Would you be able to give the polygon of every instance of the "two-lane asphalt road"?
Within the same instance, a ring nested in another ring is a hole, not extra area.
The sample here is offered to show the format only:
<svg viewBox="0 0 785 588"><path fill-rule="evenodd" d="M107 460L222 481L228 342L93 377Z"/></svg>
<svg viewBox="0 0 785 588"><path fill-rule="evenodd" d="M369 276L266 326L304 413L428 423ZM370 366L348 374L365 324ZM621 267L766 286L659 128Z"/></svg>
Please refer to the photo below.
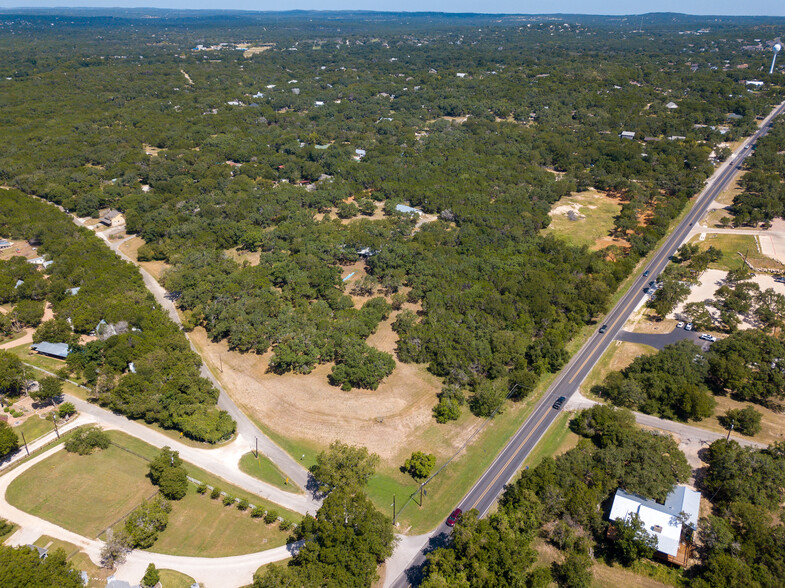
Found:
<svg viewBox="0 0 785 588"><path fill-rule="evenodd" d="M626 293L606 316L604 323L607 327L604 333L595 332L561 372L532 413L468 493L457 506L465 512L475 507L481 516L485 515L503 491L505 486L521 467L525 459L556 418L559 412L551 407L558 397L570 398L614 339L633 311L644 296L643 288L663 270L696 223L701 219L710 204L732 181L757 140L768 132L770 121L785 110L785 101L768 115L759 130L753 135L716 171L683 220L664 241L647 266L648 276L639 275ZM426 547L410 563L406 570L388 585L403 588L416 581L418 572L425 560ZM432 537L443 537L450 528L443 524L432 533Z"/></svg>

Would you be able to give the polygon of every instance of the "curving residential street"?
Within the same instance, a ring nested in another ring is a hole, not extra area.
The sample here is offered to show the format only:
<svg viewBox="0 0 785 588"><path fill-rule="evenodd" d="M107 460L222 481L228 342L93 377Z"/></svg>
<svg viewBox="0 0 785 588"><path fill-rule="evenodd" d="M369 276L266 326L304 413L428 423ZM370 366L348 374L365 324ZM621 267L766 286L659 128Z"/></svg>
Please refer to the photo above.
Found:
<svg viewBox="0 0 785 588"><path fill-rule="evenodd" d="M129 553L125 563L119 566L114 574L117 579L135 583L143 576L146 568L152 562L159 568L172 569L188 575L208 587L239 586L248 584L252 581L254 572L262 565L287 559L295 553L302 543L288 545L256 553L238 556L215 558L183 557L136 550ZM26 462L0 478L0 515L21 527L5 542L10 545L23 545L30 544L43 534L77 545L96 565L100 565L100 552L103 545L102 541L87 538L55 524L17 509L7 502L5 496L11 482L37 464L63 450L64 446L60 444Z"/></svg>

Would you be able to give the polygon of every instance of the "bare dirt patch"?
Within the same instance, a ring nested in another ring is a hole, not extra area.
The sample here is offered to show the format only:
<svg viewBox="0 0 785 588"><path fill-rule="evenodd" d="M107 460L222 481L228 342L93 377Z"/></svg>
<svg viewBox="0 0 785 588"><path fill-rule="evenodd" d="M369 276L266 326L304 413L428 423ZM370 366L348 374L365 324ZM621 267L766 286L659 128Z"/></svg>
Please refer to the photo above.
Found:
<svg viewBox="0 0 785 588"><path fill-rule="evenodd" d="M159 283L164 272L172 266L163 261L138 262L138 250L144 244L144 240L140 237L135 237L119 245L119 250L130 258L154 277Z"/></svg>
<svg viewBox="0 0 785 588"><path fill-rule="evenodd" d="M611 234L614 224L613 218L621 211L621 200L609 196L605 193L592 189L587 191L573 193L560 199L549 212L551 223L542 233L555 235L575 245L585 245L596 251L610 245L616 245L627 248L630 244L621 239L615 238Z"/></svg>
<svg viewBox="0 0 785 588"><path fill-rule="evenodd" d="M785 440L785 413L775 411L759 405L735 400L729 397L721 396L714 396L717 403L714 416L696 424L698 426L719 432L727 432L718 421L718 416L723 416L728 409L742 409L750 405L763 415L761 423L762 429L760 433L752 437L743 436L735 432L730 435L734 437L752 440L767 444Z"/></svg>
<svg viewBox="0 0 785 588"><path fill-rule="evenodd" d="M243 53L243 58L249 58L254 55L262 53L271 49L275 46L272 43L270 44L255 46L249 46Z"/></svg>
<svg viewBox="0 0 785 588"><path fill-rule="evenodd" d="M748 171L742 171L736 175L736 179L724 190L715 198L715 201L726 206L731 205L735 196L743 192L743 190L740 185L741 180Z"/></svg>
<svg viewBox="0 0 785 588"><path fill-rule="evenodd" d="M146 144L143 144L143 148L146 154L153 157L157 157L162 150L162 149Z"/></svg>
<svg viewBox="0 0 785 588"><path fill-rule="evenodd" d="M8 260L15 256L21 256L30 259L37 257L39 255L36 248L31 247L27 241L21 240L9 240L13 245L9 248L0 250L0 260Z"/></svg>
<svg viewBox="0 0 785 588"><path fill-rule="evenodd" d="M252 266L258 266L260 262L261 252L258 251L254 252L237 250L238 248L224 250L224 253L239 264L242 265L246 262Z"/></svg>
<svg viewBox="0 0 785 588"><path fill-rule="evenodd" d="M441 383L421 365L398 363L392 375L385 379L376 391L356 390L345 392L328 384L327 377L332 365L319 365L308 375L289 374L280 376L266 372L271 352L261 356L229 351L225 342L211 343L203 329L197 328L189 335L203 357L237 403L252 416L282 436L324 446L337 439L350 444L364 445L381 456L388 465L399 466L403 455L413 447L428 447L429 451L441 456L453 453L468 436L473 428L464 422L439 426L438 436L431 433L435 425L432 414ZM370 343L385 350L393 348L394 336L387 320L371 338Z"/></svg>

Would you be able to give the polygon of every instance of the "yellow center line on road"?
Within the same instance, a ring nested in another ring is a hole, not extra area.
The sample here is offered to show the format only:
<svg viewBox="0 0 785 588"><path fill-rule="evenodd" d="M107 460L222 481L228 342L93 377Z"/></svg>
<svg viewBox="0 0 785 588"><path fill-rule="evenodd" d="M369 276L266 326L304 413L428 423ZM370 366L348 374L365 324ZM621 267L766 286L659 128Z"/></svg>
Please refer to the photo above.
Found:
<svg viewBox="0 0 785 588"><path fill-rule="evenodd" d="M507 461L501 469L487 486L482 493L472 505L470 509L476 508L477 505L494 485L502 474L528 441L540 425L545 419L549 413L546 409L546 411L537 423L532 428L513 454Z"/></svg>
<svg viewBox="0 0 785 588"><path fill-rule="evenodd" d="M625 315L631 304L637 300L634 296L628 303L622 311L620 315L613 322L611 326L608 330L609 332L603 335L600 341L600 345L604 344L604 340L615 330L616 325ZM589 353L584 361L573 375L569 382L571 385L575 379L578 375L583 369L591 357L591 353Z"/></svg>

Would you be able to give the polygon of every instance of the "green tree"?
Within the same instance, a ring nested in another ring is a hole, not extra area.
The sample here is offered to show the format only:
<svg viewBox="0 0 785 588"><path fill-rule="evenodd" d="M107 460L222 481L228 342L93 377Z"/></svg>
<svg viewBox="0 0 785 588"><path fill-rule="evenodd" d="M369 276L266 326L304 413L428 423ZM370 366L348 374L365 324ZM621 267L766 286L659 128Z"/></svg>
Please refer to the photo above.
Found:
<svg viewBox="0 0 785 588"><path fill-rule="evenodd" d="M648 533L639 516L635 513L631 513L627 519L618 519L614 522L615 528L615 534L614 547L619 558L623 564L628 565L642 558L650 558L657 549L657 539Z"/></svg>
<svg viewBox="0 0 785 588"><path fill-rule="evenodd" d="M63 402L58 408L58 416L61 418L66 418L76 413L76 409L73 403L69 402Z"/></svg>
<svg viewBox="0 0 785 588"><path fill-rule="evenodd" d="M167 445L161 449L159 453L149 464L149 477L153 484L158 486L162 494L167 498L171 500L179 500L185 496L188 484L187 473L183 465L183 461L179 456L179 452L171 450Z"/></svg>
<svg viewBox="0 0 785 588"><path fill-rule="evenodd" d="M422 480L428 477L436 464L436 456L432 454L427 454L420 451L415 451L405 462L401 469L405 472L410 474L415 480Z"/></svg>
<svg viewBox="0 0 785 588"><path fill-rule="evenodd" d="M24 384L24 369L21 360L17 357L9 352L0 349L0 394L15 396L21 392Z"/></svg>
<svg viewBox="0 0 785 588"><path fill-rule="evenodd" d="M19 446L19 438L13 428L3 421L0 421L0 457L3 457L17 450Z"/></svg>
<svg viewBox="0 0 785 588"><path fill-rule="evenodd" d="M147 588L151 588L158 584L160 577L159 571L156 568L154 563L150 563L147 567L144 575L141 581L142 586Z"/></svg>
<svg viewBox="0 0 785 588"><path fill-rule="evenodd" d="M394 539L392 521L374 508L372 504L362 491L350 491L345 488L339 488L328 495L315 517L307 514L296 530L296 537L305 540L305 544L289 563L288 569L277 568L254 580L254 587L308 585L317 584L352 588L372 585L377 578L377 566L392 554Z"/></svg>
<svg viewBox="0 0 785 588"><path fill-rule="evenodd" d="M552 570L553 576L559 586L566 588L590 588L593 577L591 571L592 565L592 561L587 553L580 551L570 551L562 563L554 562L552 565Z"/></svg>
<svg viewBox="0 0 785 588"><path fill-rule="evenodd" d="M39 382L39 386L38 390L29 392L30 397L40 402L49 402L53 405L56 398L59 398L63 393L63 384L61 379L53 376L48 376L43 378Z"/></svg>
<svg viewBox="0 0 785 588"><path fill-rule="evenodd" d="M68 439L64 442L64 447L67 451L81 455L88 455L96 449L105 449L109 447L110 441L108 434L99 427L94 425L90 425L81 427L72 432Z"/></svg>
<svg viewBox="0 0 785 588"><path fill-rule="evenodd" d="M33 335L33 342L38 343L46 341L52 343L67 343L71 344L76 343L78 339L73 332L66 319L55 318L42 322Z"/></svg>
<svg viewBox="0 0 785 588"><path fill-rule="evenodd" d="M145 501L126 517L124 528L129 538L130 545L135 548L146 549L152 546L155 542L159 533L165 529L168 523L168 515L171 510L171 504L165 499L158 496L149 501Z"/></svg>
<svg viewBox="0 0 785 588"><path fill-rule="evenodd" d="M720 423L726 428L735 430L744 435L753 436L760 432L762 428L761 424L762 418L762 414L750 405L742 409L728 409L724 416L719 417Z"/></svg>
<svg viewBox="0 0 785 588"><path fill-rule="evenodd" d="M490 416L502 406L507 396L507 387L503 382L487 380L483 380L475 387L473 395L469 398L469 406L473 414L477 416L484 417Z"/></svg>
<svg viewBox="0 0 785 588"><path fill-rule="evenodd" d="M83 585L80 574L67 560L65 552L59 548L49 553L45 559L41 559L36 550L26 546L12 547L0 545L0 585L11 587L56 586L60 588L81 588Z"/></svg>
<svg viewBox="0 0 785 588"><path fill-rule="evenodd" d="M328 451L322 451L317 455L316 462L311 471L318 483L321 492L328 493L340 487L349 491L363 489L377 468L380 460L379 456L373 453L369 453L366 447L351 446L335 440L329 447Z"/></svg>

